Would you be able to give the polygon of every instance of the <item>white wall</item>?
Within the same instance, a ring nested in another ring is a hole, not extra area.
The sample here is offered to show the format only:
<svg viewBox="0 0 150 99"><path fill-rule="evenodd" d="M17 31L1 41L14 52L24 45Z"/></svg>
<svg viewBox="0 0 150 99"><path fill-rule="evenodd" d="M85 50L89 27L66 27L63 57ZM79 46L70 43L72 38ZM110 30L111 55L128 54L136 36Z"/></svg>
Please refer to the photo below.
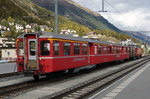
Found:
<svg viewBox="0 0 150 99"><path fill-rule="evenodd" d="M4 49L0 50L2 51L2 59L16 59L17 57L17 51L16 50L18 49Z"/></svg>

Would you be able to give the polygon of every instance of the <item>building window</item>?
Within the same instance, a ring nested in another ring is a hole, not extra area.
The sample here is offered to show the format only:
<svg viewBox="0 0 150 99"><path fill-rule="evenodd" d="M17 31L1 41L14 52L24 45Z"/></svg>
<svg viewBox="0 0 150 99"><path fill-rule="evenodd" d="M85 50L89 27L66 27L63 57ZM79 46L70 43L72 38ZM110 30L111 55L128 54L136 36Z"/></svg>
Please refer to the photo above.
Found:
<svg viewBox="0 0 150 99"><path fill-rule="evenodd" d="M19 56L23 56L24 55L23 42L24 41L19 41L18 44L19 52Z"/></svg>
<svg viewBox="0 0 150 99"><path fill-rule="evenodd" d="M50 41L41 41L40 44L41 49L40 47L41 52L41 55L44 56L49 56L50 54Z"/></svg>
<svg viewBox="0 0 150 99"><path fill-rule="evenodd" d="M98 49L99 54L103 53L102 52L102 45L101 47L99 44Z"/></svg>
<svg viewBox="0 0 150 99"><path fill-rule="evenodd" d="M54 56L58 56L59 54L59 41L53 41L54 51Z"/></svg>
<svg viewBox="0 0 150 99"><path fill-rule="evenodd" d="M82 52L83 56L85 54L87 54L87 44L82 44Z"/></svg>
<svg viewBox="0 0 150 99"><path fill-rule="evenodd" d="M80 53L80 43L74 43L74 55L79 55Z"/></svg>
<svg viewBox="0 0 150 99"><path fill-rule="evenodd" d="M94 48L94 53L97 54L97 45L95 45Z"/></svg>
<svg viewBox="0 0 150 99"><path fill-rule="evenodd" d="M69 42L63 42L63 51L64 55L70 55L70 49L71 43Z"/></svg>

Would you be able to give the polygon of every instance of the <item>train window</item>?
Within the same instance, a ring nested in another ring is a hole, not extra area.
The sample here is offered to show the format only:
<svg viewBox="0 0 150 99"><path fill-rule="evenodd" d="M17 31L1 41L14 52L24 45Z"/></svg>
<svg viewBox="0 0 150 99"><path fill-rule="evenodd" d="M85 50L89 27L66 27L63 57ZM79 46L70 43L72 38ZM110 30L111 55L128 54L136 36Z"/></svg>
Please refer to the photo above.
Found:
<svg viewBox="0 0 150 99"><path fill-rule="evenodd" d="M82 54L87 54L87 44L82 44Z"/></svg>
<svg viewBox="0 0 150 99"><path fill-rule="evenodd" d="M63 42L63 49L64 55L70 55L70 49L71 43L69 42Z"/></svg>
<svg viewBox="0 0 150 99"><path fill-rule="evenodd" d="M126 48L126 53L128 53L128 48Z"/></svg>
<svg viewBox="0 0 150 99"><path fill-rule="evenodd" d="M40 47L41 51L41 55L44 56L49 56L50 54L50 41L41 41L40 43L41 49Z"/></svg>
<svg viewBox="0 0 150 99"><path fill-rule="evenodd" d="M74 43L74 55L79 55L80 53L80 43Z"/></svg>
<svg viewBox="0 0 150 99"><path fill-rule="evenodd" d="M104 47L104 53L108 52L107 51L107 49L105 45Z"/></svg>
<svg viewBox="0 0 150 99"><path fill-rule="evenodd" d="M120 53L122 53L122 48L120 48Z"/></svg>
<svg viewBox="0 0 150 99"><path fill-rule="evenodd" d="M24 55L23 42L24 41L19 41L18 44L19 52L19 56L23 56Z"/></svg>
<svg viewBox="0 0 150 99"><path fill-rule="evenodd" d="M31 56L35 56L36 47L35 42L36 41L31 41L29 42L30 54Z"/></svg>
<svg viewBox="0 0 150 99"><path fill-rule="evenodd" d="M115 46L115 50L114 53L118 52L116 51L117 49Z"/></svg>
<svg viewBox="0 0 150 99"><path fill-rule="evenodd" d="M109 55L111 52L111 47L109 45L108 50Z"/></svg>
<svg viewBox="0 0 150 99"><path fill-rule="evenodd" d="M59 54L59 41L53 41L54 51L54 56L58 56Z"/></svg>
<svg viewBox="0 0 150 99"><path fill-rule="evenodd" d="M99 54L103 53L102 52L102 46L100 45L99 44L98 49Z"/></svg>
<svg viewBox="0 0 150 99"><path fill-rule="evenodd" d="M119 53L119 47L117 47L117 53Z"/></svg>
<svg viewBox="0 0 150 99"><path fill-rule="evenodd" d="M97 54L97 45L95 45L94 48L94 53Z"/></svg>
<svg viewBox="0 0 150 99"><path fill-rule="evenodd" d="M126 53L126 48L124 48L124 53Z"/></svg>

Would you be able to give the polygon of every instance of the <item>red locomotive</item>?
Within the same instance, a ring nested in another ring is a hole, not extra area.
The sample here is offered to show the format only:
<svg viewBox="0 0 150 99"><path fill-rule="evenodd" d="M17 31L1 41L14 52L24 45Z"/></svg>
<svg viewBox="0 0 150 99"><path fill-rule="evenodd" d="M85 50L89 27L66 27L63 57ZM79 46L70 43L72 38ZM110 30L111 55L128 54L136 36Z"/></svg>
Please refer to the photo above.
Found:
<svg viewBox="0 0 150 99"><path fill-rule="evenodd" d="M19 36L17 40L17 55L18 59L17 63L19 72L24 72L25 75L32 75L34 79L39 79L39 76L54 73L58 71L63 71L67 70L68 71L72 71L76 68L83 68L88 66L91 67L97 64L98 64L115 61L128 59L130 58L141 57L142 55L142 49L139 47L134 46L115 45L105 42L99 41L95 41L93 40L76 37L69 36L67 35L63 35L46 32L42 32L38 33L29 33ZM134 53L135 54L130 54L130 53Z"/></svg>

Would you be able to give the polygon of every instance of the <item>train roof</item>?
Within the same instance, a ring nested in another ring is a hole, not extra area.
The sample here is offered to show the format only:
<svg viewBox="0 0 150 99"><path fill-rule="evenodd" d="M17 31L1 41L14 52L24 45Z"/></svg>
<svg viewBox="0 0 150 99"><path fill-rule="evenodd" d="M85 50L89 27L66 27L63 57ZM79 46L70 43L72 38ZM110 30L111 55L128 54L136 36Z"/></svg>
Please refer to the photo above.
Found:
<svg viewBox="0 0 150 99"><path fill-rule="evenodd" d="M18 36L18 38L22 38L26 35L34 34L38 34L39 36L39 38L51 38L62 39L69 40L80 41L85 42L96 43L109 45L120 46L124 46L119 44L114 44L107 42L103 41L99 41L88 39L83 38L79 37L74 37L69 35L59 34L54 33L50 32L45 32L41 31L43 32L29 33L28 33Z"/></svg>

